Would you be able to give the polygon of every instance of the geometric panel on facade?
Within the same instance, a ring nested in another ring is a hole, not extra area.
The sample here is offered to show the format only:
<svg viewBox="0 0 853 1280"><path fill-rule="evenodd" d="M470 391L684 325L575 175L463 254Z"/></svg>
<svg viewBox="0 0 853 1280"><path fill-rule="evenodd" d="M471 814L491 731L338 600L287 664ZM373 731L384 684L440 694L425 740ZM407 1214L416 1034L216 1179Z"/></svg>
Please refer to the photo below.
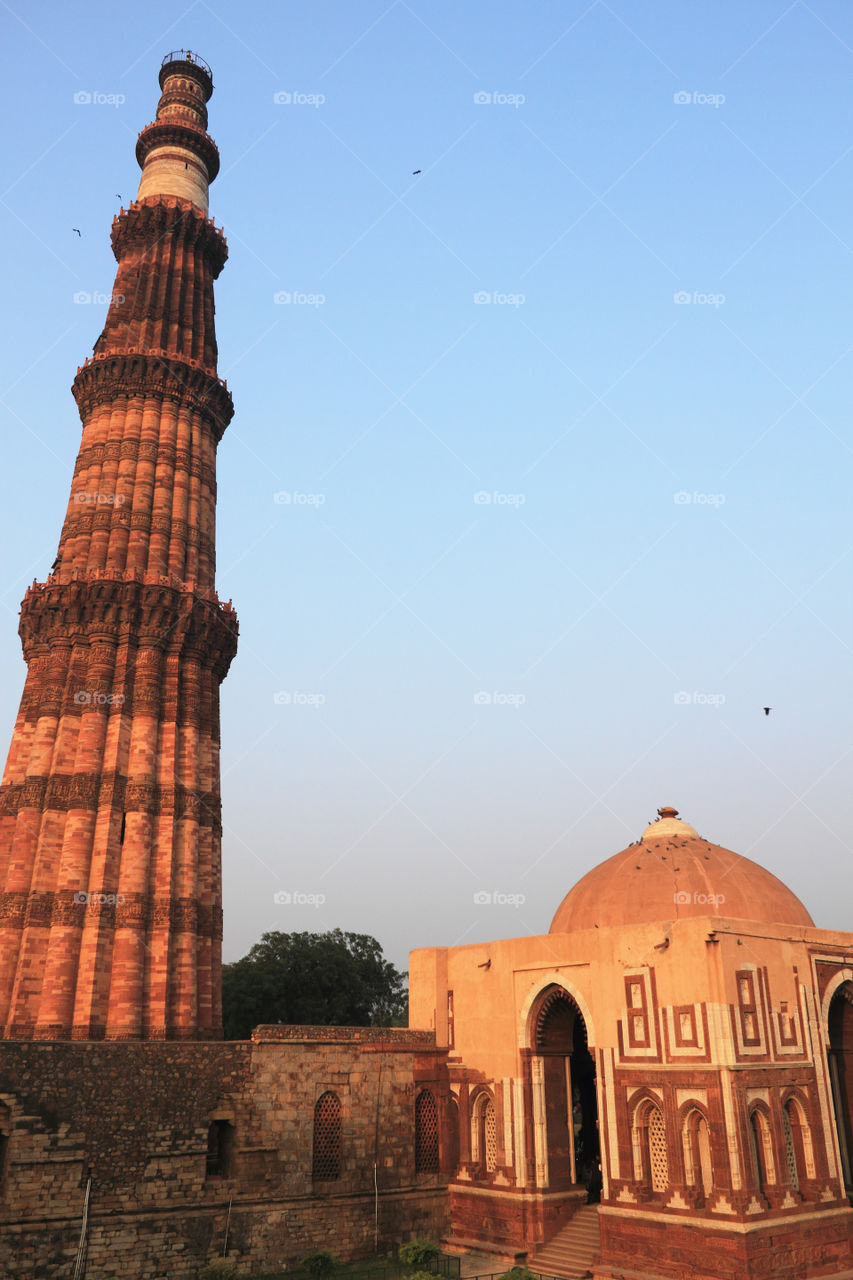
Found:
<svg viewBox="0 0 853 1280"><path fill-rule="evenodd" d="M418 1094L415 1105L415 1168L417 1173L439 1173L439 1140L438 1117L436 1102L432 1092L425 1089Z"/></svg>
<svg viewBox="0 0 853 1280"><path fill-rule="evenodd" d="M669 1184L667 1147L663 1116L657 1107L651 1107L649 1111L648 1128L649 1156L652 1186L653 1192L662 1192L666 1190Z"/></svg>
<svg viewBox="0 0 853 1280"><path fill-rule="evenodd" d="M312 1176L315 1181L326 1181L339 1179L341 1170L341 1105L338 1096L331 1092L326 1092L318 1100L315 1106L314 1117L313 1167Z"/></svg>

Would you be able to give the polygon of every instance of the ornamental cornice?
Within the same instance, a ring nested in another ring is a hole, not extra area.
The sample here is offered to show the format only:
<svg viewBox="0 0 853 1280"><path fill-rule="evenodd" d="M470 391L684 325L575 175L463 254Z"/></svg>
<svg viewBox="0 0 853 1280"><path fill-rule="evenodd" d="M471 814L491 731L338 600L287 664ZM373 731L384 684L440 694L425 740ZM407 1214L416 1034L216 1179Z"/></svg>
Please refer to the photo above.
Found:
<svg viewBox="0 0 853 1280"><path fill-rule="evenodd" d="M119 261L127 250L133 247L147 247L175 234L180 234L186 243L197 245L210 263L213 278L217 278L228 258L227 242L221 229L195 205L187 199L171 195L155 195L133 202L114 218L111 231L111 243L115 257Z"/></svg>
<svg viewBox="0 0 853 1280"><path fill-rule="evenodd" d="M62 583L56 574L44 584L33 583L22 601L19 630L26 661L46 652L57 642L116 645L130 640L181 657L197 656L220 680L224 678L237 649L238 623L233 606L222 604L214 593L196 593L188 586L175 586L166 575L142 574L131 571L121 576L110 570L94 570Z"/></svg>
<svg viewBox="0 0 853 1280"><path fill-rule="evenodd" d="M141 169L149 153L157 147L172 145L189 150L201 158L205 165L209 182L213 182L219 171L220 163L218 147L212 137L201 128L186 122L167 118L152 122L143 129L138 137L136 147L136 157Z"/></svg>
<svg viewBox="0 0 853 1280"><path fill-rule="evenodd" d="M205 416L218 443L233 416L233 402L225 382L198 361L190 357L178 357L162 349L146 349L126 348L119 351L94 355L78 368L72 389L83 422L98 405L111 402L119 397L142 397L169 400L196 410Z"/></svg>

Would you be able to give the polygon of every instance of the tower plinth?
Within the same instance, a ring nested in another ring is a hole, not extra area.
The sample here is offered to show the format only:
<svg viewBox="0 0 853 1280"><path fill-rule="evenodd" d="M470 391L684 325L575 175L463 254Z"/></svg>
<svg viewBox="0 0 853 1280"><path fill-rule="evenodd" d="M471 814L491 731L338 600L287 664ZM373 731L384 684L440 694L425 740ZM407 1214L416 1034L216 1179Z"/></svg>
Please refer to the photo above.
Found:
<svg viewBox="0 0 853 1280"><path fill-rule="evenodd" d="M228 257L224 236L207 217L208 186L218 172L218 150L206 130L212 73L197 56L180 50L164 59L156 121L140 133L136 154L142 169L138 199L113 221L112 246L119 265L105 327L72 386L83 429L56 561L46 582L33 584L22 604L19 628L28 672L0 792L0 1022L5 1039L208 1039L221 1037L221 830L219 776L219 686L237 649L237 615L215 593L216 448L233 412L230 394L217 374L213 284Z"/></svg>

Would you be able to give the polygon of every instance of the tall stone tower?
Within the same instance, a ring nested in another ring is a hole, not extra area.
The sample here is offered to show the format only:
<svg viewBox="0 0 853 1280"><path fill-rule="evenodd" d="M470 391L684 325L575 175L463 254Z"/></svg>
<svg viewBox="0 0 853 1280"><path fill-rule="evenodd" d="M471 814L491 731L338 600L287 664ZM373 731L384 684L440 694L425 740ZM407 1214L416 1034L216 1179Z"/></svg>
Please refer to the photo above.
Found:
<svg viewBox="0 0 853 1280"><path fill-rule="evenodd" d="M228 256L224 237L208 217L208 186L219 170L218 149L205 129L213 79L204 61L178 50L162 62L157 119L140 133L135 152L142 171L137 199L114 219L111 238L118 269L105 327L72 387L84 428L56 560L46 582L32 584L23 602L19 629L28 672L0 793L0 1027L6 1039L213 1039L221 1036L221 841L219 767L219 686L237 649L237 616L215 593L216 447L233 413L230 393L217 375L213 285Z"/></svg>

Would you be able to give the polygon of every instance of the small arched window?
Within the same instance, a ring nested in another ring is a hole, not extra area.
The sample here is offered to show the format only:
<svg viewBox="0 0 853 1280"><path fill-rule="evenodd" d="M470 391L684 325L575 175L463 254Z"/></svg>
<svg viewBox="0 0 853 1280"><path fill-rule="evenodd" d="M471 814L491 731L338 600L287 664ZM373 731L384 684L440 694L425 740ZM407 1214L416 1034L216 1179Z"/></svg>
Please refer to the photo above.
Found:
<svg viewBox="0 0 853 1280"><path fill-rule="evenodd" d="M415 1168L417 1173L439 1173L439 1138L438 1115L435 1098L430 1090L424 1089L417 1096L415 1104Z"/></svg>
<svg viewBox="0 0 853 1280"><path fill-rule="evenodd" d="M648 1113L647 1122L648 1144L648 1154L651 1184L653 1192L665 1192L669 1183L668 1160L665 1125L662 1113L658 1107L650 1106Z"/></svg>
<svg viewBox="0 0 853 1280"><path fill-rule="evenodd" d="M488 1093L482 1092L474 1104L472 1119L472 1161L480 1166L481 1171L488 1173L496 1172L497 1162L496 1120L494 1102Z"/></svg>
<svg viewBox="0 0 853 1280"><path fill-rule="evenodd" d="M698 1189L706 1199L713 1192L713 1169L711 1157L710 1134L707 1120L703 1114L697 1110L691 1110L685 1119L683 1133L683 1142L687 1183Z"/></svg>
<svg viewBox="0 0 853 1280"><path fill-rule="evenodd" d="M314 1110L313 1141L313 1169L312 1176L315 1181L330 1181L338 1179L341 1174L341 1106L338 1095L328 1090L317 1100Z"/></svg>
<svg viewBox="0 0 853 1280"><path fill-rule="evenodd" d="M756 1107L750 1114L750 1131L756 1184L759 1192L763 1194L770 1183L775 1183L776 1179L769 1122L762 1111Z"/></svg>

